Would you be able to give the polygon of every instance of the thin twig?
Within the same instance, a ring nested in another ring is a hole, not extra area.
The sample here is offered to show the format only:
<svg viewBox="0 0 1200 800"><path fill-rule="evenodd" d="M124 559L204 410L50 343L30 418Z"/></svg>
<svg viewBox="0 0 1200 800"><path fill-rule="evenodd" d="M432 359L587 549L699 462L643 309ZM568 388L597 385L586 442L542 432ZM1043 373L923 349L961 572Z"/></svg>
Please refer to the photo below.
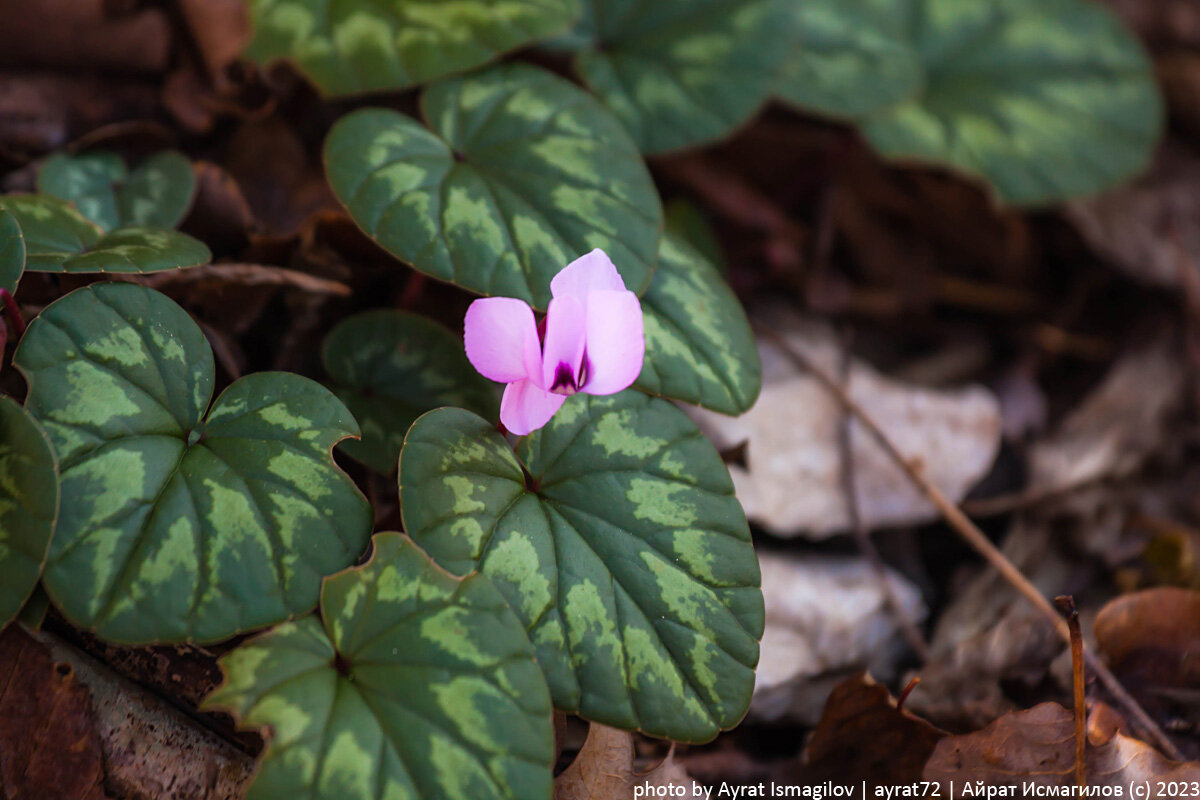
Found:
<svg viewBox="0 0 1200 800"><path fill-rule="evenodd" d="M1064 595L1056 598L1055 603L1063 614L1068 624L1071 640L1075 727L1075 770L1076 784L1081 791L1086 788L1086 705L1083 640L1079 622L1079 615L1073 597Z"/></svg>
<svg viewBox="0 0 1200 800"><path fill-rule="evenodd" d="M862 521L858 499L855 462L851 435L852 431L853 416L848 409L843 409L839 427L839 439L841 479L848 521L859 549L870 565L880 584L885 601L908 643L923 665L930 659L929 647L914 621L900 601L881 555ZM849 385L851 361L849 342L842 345L841 382L844 387Z"/></svg>
<svg viewBox="0 0 1200 800"><path fill-rule="evenodd" d="M934 484L925 476L921 467L904 456L881 428L842 388L840 384L804 354L789 345L776 331L755 321L752 325L758 334L771 342L798 367L810 373L840 403L852 414L886 453L935 507L954 531L975 550L1011 585L1049 620L1060 637L1069 645L1070 635L1068 626L1050 602L956 505ZM1120 683L1107 667L1089 651L1085 654L1086 662L1136 727L1172 760L1183 761L1183 756L1161 729Z"/></svg>
<svg viewBox="0 0 1200 800"><path fill-rule="evenodd" d="M985 498L965 501L962 505L964 511L973 517L989 517L1021 511L1038 505L1065 497L1081 490L1096 486L1108 478L1108 474L1090 476L1083 480L1076 481L1057 486L1037 487Z"/></svg>

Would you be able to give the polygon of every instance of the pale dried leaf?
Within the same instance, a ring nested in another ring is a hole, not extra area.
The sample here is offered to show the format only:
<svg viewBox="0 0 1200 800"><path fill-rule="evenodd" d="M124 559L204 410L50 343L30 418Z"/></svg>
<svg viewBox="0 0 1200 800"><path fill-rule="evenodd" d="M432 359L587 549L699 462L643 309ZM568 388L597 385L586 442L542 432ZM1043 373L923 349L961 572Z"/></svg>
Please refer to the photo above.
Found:
<svg viewBox="0 0 1200 800"><path fill-rule="evenodd" d="M633 739L630 733L595 723L591 723L586 741L573 762L555 780L554 800L632 800L635 781L633 773Z"/></svg>
<svg viewBox="0 0 1200 800"><path fill-rule="evenodd" d="M832 685L851 673L866 669L886 681L895 675L897 663L907 650L901 629L873 567L866 559L822 556L797 557L764 551L759 554L766 618L751 714L760 720L774 720L786 717L811 725L817 722ZM893 591L909 618L919 622L927 612L917 587L892 570L887 571Z"/></svg>
<svg viewBox="0 0 1200 800"><path fill-rule="evenodd" d="M665 759L644 778L640 785L646 789L659 791L646 791L642 796L651 797L662 797L685 798L693 800L708 800L702 784L693 779L675 757L675 752L673 747Z"/></svg>
<svg viewBox="0 0 1200 800"><path fill-rule="evenodd" d="M1116 362L1100 385L1058 428L1052 435L1036 444L1030 454L1030 489L1038 493L1054 492L1081 486L1101 479L1128 475L1140 467L1147 457L1163 446L1169 431L1172 414L1179 406L1183 398L1185 372L1180 355L1165 332L1158 338L1131 348Z"/></svg>
<svg viewBox="0 0 1200 800"><path fill-rule="evenodd" d="M1180 269L1200 270L1200 160L1178 145L1164 145L1151 171L1139 179L1096 197L1074 201L1066 207L1065 215L1093 250L1127 275L1143 283L1175 289L1181 285Z"/></svg>
<svg viewBox="0 0 1200 800"><path fill-rule="evenodd" d="M805 374L769 343L760 342L765 381L758 403L746 414L736 419L698 410L693 416L721 450L746 442L746 468L730 468L739 498L751 519L779 536L805 535L819 540L848 529L849 519L842 485L839 434L843 413L841 406L814 378ZM855 360L850 371L848 393L876 420L905 456L919 461L930 480L956 502L988 471L999 449L1001 426L998 402L985 388L975 386L954 390L933 390L903 384L885 377L866 363ZM851 431L860 519L870 529L936 520L938 513L902 471L857 423ZM763 316L792 345L833 375L839 374L841 351L827 327L805 323L789 315Z"/></svg>
<svg viewBox="0 0 1200 800"><path fill-rule="evenodd" d="M161 800L166 797L193 800L241 800L255 771L253 759L156 696L116 674L103 665L53 636L43 633L39 637L56 661L69 664L79 682L90 690L105 771L105 786L125 800Z"/></svg>

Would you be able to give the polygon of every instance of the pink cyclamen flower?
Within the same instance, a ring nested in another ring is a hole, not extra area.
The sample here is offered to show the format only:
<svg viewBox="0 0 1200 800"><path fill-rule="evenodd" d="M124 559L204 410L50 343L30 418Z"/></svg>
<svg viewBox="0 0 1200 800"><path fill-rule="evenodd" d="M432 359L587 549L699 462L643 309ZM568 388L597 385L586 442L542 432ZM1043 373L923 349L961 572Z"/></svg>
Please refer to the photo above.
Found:
<svg viewBox="0 0 1200 800"><path fill-rule="evenodd" d="M544 336L540 336L532 307L520 299L500 297L474 300L465 317L465 349L470 362L484 377L507 384L501 404L501 421L508 430L521 436L543 427L571 394L611 395L629 387L641 373L645 347L642 311L638 297L628 289L606 253L597 249L566 266L551 281L552 298L544 321Z"/></svg>

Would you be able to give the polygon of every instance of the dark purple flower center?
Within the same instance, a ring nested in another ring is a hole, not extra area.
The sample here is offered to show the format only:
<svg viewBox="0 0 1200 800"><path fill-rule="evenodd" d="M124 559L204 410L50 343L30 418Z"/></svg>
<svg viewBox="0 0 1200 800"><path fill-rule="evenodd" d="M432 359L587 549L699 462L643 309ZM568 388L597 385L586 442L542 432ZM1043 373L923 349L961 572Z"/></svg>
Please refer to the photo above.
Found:
<svg viewBox="0 0 1200 800"><path fill-rule="evenodd" d="M577 392L586 384L589 370L589 363L585 353L581 361L577 376L575 369L567 362L560 362L555 369L554 378L549 390L552 392L569 396Z"/></svg>

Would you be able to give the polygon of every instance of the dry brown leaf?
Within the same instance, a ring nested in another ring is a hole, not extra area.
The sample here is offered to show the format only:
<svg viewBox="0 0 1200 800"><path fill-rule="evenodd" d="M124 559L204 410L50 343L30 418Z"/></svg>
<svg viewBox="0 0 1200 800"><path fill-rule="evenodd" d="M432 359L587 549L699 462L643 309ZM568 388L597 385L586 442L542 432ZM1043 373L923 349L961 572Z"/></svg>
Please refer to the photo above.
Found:
<svg viewBox="0 0 1200 800"><path fill-rule="evenodd" d="M696 410L697 423L723 451L746 442L746 468L730 467L737 493L749 517L777 535L825 538L848 529L848 516L842 482L839 433L843 412L841 406L815 379L798 371L794 364L768 343L760 342L764 371L764 386L758 402L748 413L736 418ZM928 477L953 501L958 501L989 469L999 448L1001 423L997 400L982 387L974 386L956 390L935 390L902 384L884 376L866 363L855 360L850 371L848 393L876 420L906 456L920 461ZM858 501L862 522L869 528L928 522L938 518L938 512L866 432L854 423L851 431ZM791 344L832 374L839 374L840 349L827 327L807 323L791 315L765 313L760 316Z"/></svg>
<svg viewBox="0 0 1200 800"><path fill-rule="evenodd" d="M1099 648L1116 667L1125 664L1133 659L1157 655L1170 661L1173 674L1181 681L1200 684L1200 592L1182 588L1159 587L1116 598L1101 609L1093 625Z"/></svg>
<svg viewBox="0 0 1200 800"><path fill-rule="evenodd" d="M153 84L138 80L118 80L112 77L22 70L0 72L0 150L19 155L38 154L61 147L107 123L151 117L158 112L158 95Z"/></svg>
<svg viewBox="0 0 1200 800"><path fill-rule="evenodd" d="M162 9L149 8L129 14L109 18L102 0L38 0L38 2L18 2L0 3L0 64L60 68L78 67L143 72L163 72L167 67L171 46L171 28L166 14Z"/></svg>
<svg viewBox="0 0 1200 800"><path fill-rule="evenodd" d="M966 783L994 786L1018 786L1030 784L1067 787L1075 785L1074 718L1072 712L1055 703L1045 703L1028 710L1007 714L977 733L944 738L937 745L924 771L925 780L940 782L948 797L963 796L958 790ZM1121 786L1127 790L1131 782L1148 786L1151 798L1157 798L1157 781L1200 781L1200 764L1170 762L1145 743L1116 732L1110 738L1089 736L1086 779L1089 786ZM951 780L956 791L950 792Z"/></svg>
<svg viewBox="0 0 1200 800"><path fill-rule="evenodd" d="M874 568L866 559L823 556L796 556L764 551L759 553L766 617L751 713L759 720L789 718L811 726L818 721L832 686L849 674L865 669L887 680L894 677L897 663L907 650L900 627ZM916 586L889 569L892 590L910 620L921 621L927 611Z"/></svg>
<svg viewBox="0 0 1200 800"><path fill-rule="evenodd" d="M1183 401L1185 368L1168 331L1157 338L1132 347L1120 357L1099 386L1051 435L1034 446L1030 454L1030 491L1045 493L1078 487L1101 479L1126 476L1142 466L1148 456L1162 448L1167 439L1172 417Z"/></svg>
<svg viewBox="0 0 1200 800"><path fill-rule="evenodd" d="M179 0L179 6L211 79L219 84L222 80L224 70L239 58L243 49L248 45L252 34L250 15L246 0Z"/></svg>
<svg viewBox="0 0 1200 800"><path fill-rule="evenodd" d="M348 297L352 294L351 288L345 284L294 270L275 266L244 263L218 263L177 271L161 272L141 278L138 282L156 289L168 287L210 284L214 287L229 284L244 286L267 286L291 288L312 294Z"/></svg>
<svg viewBox="0 0 1200 800"><path fill-rule="evenodd" d="M47 649L14 623L0 634L0 711L0 792L5 800L34 800L56 798L76 800L106 800L100 742L87 688L80 684L69 665L55 664Z"/></svg>
<svg viewBox="0 0 1200 800"><path fill-rule="evenodd" d="M694 780L679 761L675 757L675 751L673 746L665 759L646 776L640 785L649 790L658 790L657 792L651 791L643 795L649 797L662 797L685 798L691 800L708 800L708 796L700 783Z"/></svg>
<svg viewBox="0 0 1200 800"><path fill-rule="evenodd" d="M937 743L946 734L923 720L897 707L897 703L885 687L877 683L867 673L859 673L837 685L829 696L823 714L799 761L786 769L781 777L785 783L819 784L828 781L843 783L849 777L866 782L869 788L886 785L911 784L921 780L922 772Z"/></svg>
<svg viewBox="0 0 1200 800"><path fill-rule="evenodd" d="M632 734L592 722L589 727L587 739L573 762L555 780L554 800L631 800L635 781L633 773L633 739Z"/></svg>
<svg viewBox="0 0 1200 800"><path fill-rule="evenodd" d="M78 682L90 690L106 775L104 784L118 797L129 800L242 800L256 768L252 758L152 693L145 690L53 636L40 634L54 660L70 665ZM63 795L74 800L78 795Z"/></svg>
<svg viewBox="0 0 1200 800"><path fill-rule="evenodd" d="M162 105L185 131L194 134L205 134L212 131L217 121L217 112L213 99L213 90L207 77L198 65L187 63L170 73L162 83L160 93Z"/></svg>
<svg viewBox="0 0 1200 800"><path fill-rule="evenodd" d="M1103 607L1095 619L1094 628L1098 648L1105 656L1114 672L1151 715L1171 730L1181 730L1181 724L1190 720L1193 733L1200 725L1196 708L1200 705L1200 592L1180 588L1160 587L1146 590L1116 598Z"/></svg>
<svg viewBox="0 0 1200 800"><path fill-rule="evenodd" d="M1172 122L1192 137L1200 132L1200 55L1190 49L1165 53L1156 59L1156 71L1166 99Z"/></svg>
<svg viewBox="0 0 1200 800"><path fill-rule="evenodd" d="M226 168L237 181L256 218L268 234L286 235L298 232L310 216L324 209L341 209L328 184L318 158L310 156L293 126L279 115L247 120L236 129L230 140Z"/></svg>
<svg viewBox="0 0 1200 800"><path fill-rule="evenodd" d="M182 227L184 231L208 243L215 253L238 252L245 248L255 224L254 214L237 183L229 173L219 166L210 162L200 161L193 165L197 181L197 190L192 209Z"/></svg>
<svg viewBox="0 0 1200 800"><path fill-rule="evenodd" d="M858 267L870 277L872 285L885 285L896 298L923 305L939 299L961 305L961 295L943 286L943 276L960 275L963 263L1010 282L1037 269L1037 247L1027 218L1010 209L1001 209L979 183L925 170L895 170L872 158L854 159L843 178L834 214L838 233Z"/></svg>
<svg viewBox="0 0 1200 800"><path fill-rule="evenodd" d="M957 594L940 617L930 643L931 657L920 673L921 681L906 703L909 710L949 730L975 730L1014 708L1002 686L1035 687L1043 683L1053 661L1065 648L1050 622L993 570L987 569L978 574ZM1048 597L1079 590L1079 566L1056 547L1059 541L1046 523L1022 517L1002 542L1002 552Z"/></svg>

